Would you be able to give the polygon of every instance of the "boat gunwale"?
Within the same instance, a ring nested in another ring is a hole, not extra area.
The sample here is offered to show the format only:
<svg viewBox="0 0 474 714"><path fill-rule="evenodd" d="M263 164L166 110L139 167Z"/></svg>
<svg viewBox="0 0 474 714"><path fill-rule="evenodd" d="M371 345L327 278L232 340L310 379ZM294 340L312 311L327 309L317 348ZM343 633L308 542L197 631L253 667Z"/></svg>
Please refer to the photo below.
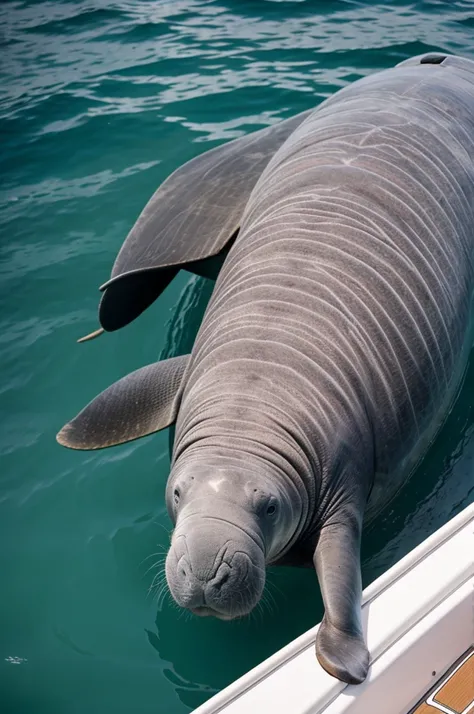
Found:
<svg viewBox="0 0 474 714"><path fill-rule="evenodd" d="M402 578L412 571L425 560L466 527L469 522L474 521L474 503L471 503L404 556L363 590L362 609L366 608ZM224 708L237 700L314 645L319 625L318 623L212 697L195 710L195 714L219 714ZM329 706L348 685L334 678L324 702L319 706ZM432 608L438 607L473 576L470 570L463 579L458 581L436 601ZM392 640L388 641L386 645L371 661L371 666L376 662L408 632L406 630ZM427 613L426 613L410 624L410 628L415 627Z"/></svg>

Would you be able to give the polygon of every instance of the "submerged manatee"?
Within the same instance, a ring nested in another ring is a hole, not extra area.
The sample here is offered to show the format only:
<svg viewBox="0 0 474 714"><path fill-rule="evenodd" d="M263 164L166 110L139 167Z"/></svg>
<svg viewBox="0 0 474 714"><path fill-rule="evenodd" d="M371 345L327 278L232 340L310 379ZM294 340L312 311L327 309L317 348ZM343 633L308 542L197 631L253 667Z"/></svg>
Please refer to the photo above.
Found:
<svg viewBox="0 0 474 714"><path fill-rule="evenodd" d="M181 267L208 276L222 268L191 354L149 365L123 378L97 397L57 435L60 444L77 449L100 449L143 436L177 422L172 464L166 492L167 507L175 528L166 563L167 583L176 602L198 614L230 619L250 612L263 594L266 564L315 565L326 611L317 638L316 653L324 669L345 682L360 683L367 674L369 658L360 622L360 543L363 517L369 518L393 497L440 428L462 378L471 338L474 273L474 62L457 57L432 55L414 58L348 86L311 111L211 150L177 170L155 193L125 241L104 290L99 316L105 331L125 326L155 300Z"/></svg>

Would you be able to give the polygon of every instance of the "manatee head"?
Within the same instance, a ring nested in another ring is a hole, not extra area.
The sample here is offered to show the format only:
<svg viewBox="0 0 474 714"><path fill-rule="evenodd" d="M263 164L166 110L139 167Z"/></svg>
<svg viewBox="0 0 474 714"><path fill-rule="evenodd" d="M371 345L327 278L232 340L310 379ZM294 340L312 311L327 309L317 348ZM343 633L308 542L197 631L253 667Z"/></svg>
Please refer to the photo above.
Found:
<svg viewBox="0 0 474 714"><path fill-rule="evenodd" d="M243 616L251 612L261 598L265 583L265 567L287 549L297 531L301 518L302 505L296 491L264 470L251 470L189 463L170 475L166 497L168 510L175 527L166 561L166 577L171 594L177 604L201 616L212 615L225 620Z"/></svg>

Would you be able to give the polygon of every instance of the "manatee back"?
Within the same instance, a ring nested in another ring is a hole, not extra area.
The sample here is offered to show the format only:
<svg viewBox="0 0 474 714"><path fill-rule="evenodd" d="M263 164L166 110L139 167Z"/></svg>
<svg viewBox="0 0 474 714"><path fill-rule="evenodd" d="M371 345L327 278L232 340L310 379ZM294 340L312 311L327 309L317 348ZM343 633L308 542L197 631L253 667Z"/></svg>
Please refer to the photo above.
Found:
<svg viewBox="0 0 474 714"><path fill-rule="evenodd" d="M474 280L474 62L449 57L440 64L401 66L358 81L325 102L296 129L270 162L253 191L243 217L241 231L223 267L193 351L191 375L182 401L186 408L186 428L177 428L177 442L181 449L194 438L193 417L202 434L221 433L222 443L231 434L249 442L258 427L262 448L273 449L292 433L302 468L309 474L317 466L321 447L330 454L341 439L341 424L352 433L343 432L346 439L363 442L368 431L359 425L368 419L374 436L376 469L385 474L393 473L427 437L458 383L469 321ZM220 396L215 418L227 417L228 433L218 429L211 416L204 428L197 414L217 388Z"/></svg>

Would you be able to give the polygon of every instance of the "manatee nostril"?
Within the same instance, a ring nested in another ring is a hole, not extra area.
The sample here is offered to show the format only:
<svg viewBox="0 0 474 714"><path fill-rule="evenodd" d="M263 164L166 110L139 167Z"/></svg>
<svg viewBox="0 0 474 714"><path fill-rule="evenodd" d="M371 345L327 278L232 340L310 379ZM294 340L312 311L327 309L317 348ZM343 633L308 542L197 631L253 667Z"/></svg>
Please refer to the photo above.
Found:
<svg viewBox="0 0 474 714"><path fill-rule="evenodd" d="M183 555L179 561L177 569L177 572L179 576L185 579L189 578L190 574L191 574L192 570L189 564Z"/></svg>
<svg viewBox="0 0 474 714"><path fill-rule="evenodd" d="M221 579L216 583L216 587L219 589L228 581L229 577L229 573L225 573Z"/></svg>
<svg viewBox="0 0 474 714"><path fill-rule="evenodd" d="M217 574L212 583L212 585L216 590L220 590L230 578L230 568L227 563L223 563L218 570Z"/></svg>

